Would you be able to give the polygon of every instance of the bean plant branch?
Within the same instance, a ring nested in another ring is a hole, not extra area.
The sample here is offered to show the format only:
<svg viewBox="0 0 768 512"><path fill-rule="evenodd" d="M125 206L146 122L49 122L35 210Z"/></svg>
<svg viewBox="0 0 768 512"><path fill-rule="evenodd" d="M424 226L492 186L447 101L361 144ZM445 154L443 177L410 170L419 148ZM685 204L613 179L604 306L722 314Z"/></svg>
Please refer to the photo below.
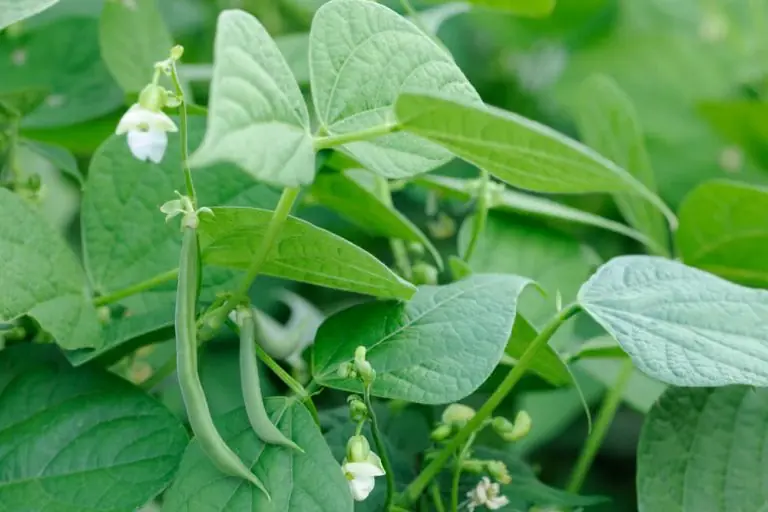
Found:
<svg viewBox="0 0 768 512"><path fill-rule="evenodd" d="M177 278L179 270L178 267L150 278L146 280L116 291L112 293L99 296L93 299L93 305L97 307L112 304L131 296L149 290L167 282L173 281Z"/></svg>
<svg viewBox="0 0 768 512"><path fill-rule="evenodd" d="M319 136L314 138L313 144L315 151L332 148L353 142L357 142L372 139L398 131L400 128L397 123L386 123L361 130L337 135Z"/></svg>
<svg viewBox="0 0 768 512"><path fill-rule="evenodd" d="M389 241L397 269L404 278L410 281L412 278L412 269L406 246L402 240L390 238ZM387 179L381 176L375 175L375 192L377 196L383 203L391 208L395 208L392 201L391 191Z"/></svg>
<svg viewBox="0 0 768 512"><path fill-rule="evenodd" d="M381 460L383 468L385 472L387 488L384 511L389 512L394 509L395 485L394 473L383 439L371 399L370 392L371 385L367 384L364 391L364 398L371 424L371 430L376 449Z"/></svg>
<svg viewBox="0 0 768 512"><path fill-rule="evenodd" d="M460 450L457 457L452 479L451 496L451 511L457 511L459 507L459 486L462 469L462 465L464 460L467 456L475 439L476 435L473 433L465 445Z"/></svg>
<svg viewBox="0 0 768 512"><path fill-rule="evenodd" d="M534 339L520 358L516 366L511 370L493 393L472 418L421 472L417 477L405 490L400 501L402 506L408 506L415 502L430 482L438 475L449 459L484 423L512 390L523 376L536 356L547 344L556 331L570 318L581 310L579 304L572 304L561 311L551 319L538 336Z"/></svg>
<svg viewBox="0 0 768 512"><path fill-rule="evenodd" d="M474 216L470 241L467 247L464 257L464 261L468 263L475 250L485 228L487 221L489 207L488 188L489 190L490 177L487 171L481 169L480 182L480 186L478 192L477 207Z"/></svg>
<svg viewBox="0 0 768 512"><path fill-rule="evenodd" d="M180 101L179 109L180 123L179 129L181 145L181 161L185 179L185 183L187 195L191 200L194 207L197 208L197 199L189 163L188 132L188 118L187 105L182 86L179 79L175 60L171 60L170 73L176 94Z"/></svg>
<svg viewBox="0 0 768 512"><path fill-rule="evenodd" d="M601 406L594 426L581 452L567 485L567 492L578 493L585 480L590 468L611 425L622 399L622 396L634 369L631 359L627 358L623 364L616 381L606 395Z"/></svg>

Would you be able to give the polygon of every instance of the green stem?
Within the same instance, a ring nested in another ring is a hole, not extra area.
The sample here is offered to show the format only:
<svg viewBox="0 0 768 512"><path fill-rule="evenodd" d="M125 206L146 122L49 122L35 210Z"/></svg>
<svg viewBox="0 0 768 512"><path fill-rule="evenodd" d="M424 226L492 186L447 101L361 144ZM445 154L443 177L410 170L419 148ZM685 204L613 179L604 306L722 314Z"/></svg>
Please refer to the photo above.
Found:
<svg viewBox="0 0 768 512"><path fill-rule="evenodd" d="M171 66L171 78L177 95L181 102L179 107L180 123L181 156L182 168L184 172L187 195L191 200L194 207L197 208L197 200L190 167L189 162L188 131L188 117L186 100L184 94L178 75L175 62Z"/></svg>
<svg viewBox="0 0 768 512"><path fill-rule="evenodd" d="M389 243L392 251L396 266L402 276L410 282L413 276L411 264L407 249L404 242L398 239L390 238ZM391 191L387 179L381 176L375 175L375 192L377 196L383 203L391 208L395 208L392 201Z"/></svg>
<svg viewBox="0 0 768 512"><path fill-rule="evenodd" d="M437 512L445 512L445 506L442 499L439 487L434 481L430 487L430 489L433 503Z"/></svg>
<svg viewBox="0 0 768 512"><path fill-rule="evenodd" d="M490 179L488 171L481 170L480 185L478 196L477 208L474 216L471 237L464 256L464 261L468 263L476 248L480 238L485 228L487 221L489 205L488 196L488 191Z"/></svg>
<svg viewBox="0 0 768 512"><path fill-rule="evenodd" d="M385 473L387 488L386 498L384 512L390 512L394 505L395 486L394 473L390 462L389 457L383 442L383 438L380 432L376 415L371 401L370 392L370 384L365 387L364 395L364 399L368 412L371 423L371 428L373 439L384 469Z"/></svg>
<svg viewBox="0 0 768 512"><path fill-rule="evenodd" d="M317 137L314 138L314 148L315 152L325 149L327 149L354 142L373 139L399 130L399 126L394 123L387 123L361 130L342 134Z"/></svg>
<svg viewBox="0 0 768 512"><path fill-rule="evenodd" d="M493 393L472 418L423 470L404 492L401 499L402 505L407 506L416 500L432 480L442 469L452 454L475 433L491 415L523 376L538 353L548 342L552 336L565 321L580 311L580 305L573 304L560 311L556 317L551 319L538 336L534 339L520 358L516 366L511 370Z"/></svg>
<svg viewBox="0 0 768 512"><path fill-rule="evenodd" d="M173 373L176 368L177 361L175 356L172 356L169 360L156 370L150 377L140 384L140 387L144 390L148 392L155 388L162 381Z"/></svg>
<svg viewBox="0 0 768 512"><path fill-rule="evenodd" d="M578 493L585 480L590 468L611 425L622 399L623 393L633 372L633 365L631 359L627 359L622 366L616 381L606 395L601 406L593 429L590 434L569 480L567 491L573 493Z"/></svg>
<svg viewBox="0 0 768 512"><path fill-rule="evenodd" d="M128 297L153 288L164 283L174 280L178 275L179 269L177 268L152 277L147 280L119 290L110 294L100 296L93 298L93 305L97 307L114 303Z"/></svg>
<svg viewBox="0 0 768 512"><path fill-rule="evenodd" d="M453 476L452 483L451 494L452 512L457 512L459 505L459 486L462 469L462 464L470 449L475 439L475 434L473 433L470 437L465 445L461 449L457 458L456 465Z"/></svg>

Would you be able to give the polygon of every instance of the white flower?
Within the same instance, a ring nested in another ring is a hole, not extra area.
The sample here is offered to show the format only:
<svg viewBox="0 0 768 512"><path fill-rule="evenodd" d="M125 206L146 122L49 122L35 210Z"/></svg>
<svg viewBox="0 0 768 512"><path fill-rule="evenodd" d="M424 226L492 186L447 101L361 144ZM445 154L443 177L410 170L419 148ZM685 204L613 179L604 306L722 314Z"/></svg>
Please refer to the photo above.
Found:
<svg viewBox="0 0 768 512"><path fill-rule="evenodd" d="M375 477L386 475L379 458L375 453L370 452L366 461L360 462L349 462L345 459L342 465L342 470L348 481L351 494L356 501L362 501L367 498L374 488L375 484Z"/></svg>
<svg viewBox="0 0 768 512"><path fill-rule="evenodd" d="M128 145L133 155L138 159L144 161L150 160L155 163L159 163L162 159L168 143L167 132L176 132L177 128L171 118L161 111L155 111L144 107L137 103L131 106L129 110L123 115L117 126L116 133L120 135L127 133Z"/></svg>
<svg viewBox="0 0 768 512"><path fill-rule="evenodd" d="M478 507L483 506L490 510L497 510L507 505L509 501L507 497L500 494L500 488L498 483L492 483L488 477L483 477L482 479L473 490L466 494L469 499L468 510L472 512Z"/></svg>

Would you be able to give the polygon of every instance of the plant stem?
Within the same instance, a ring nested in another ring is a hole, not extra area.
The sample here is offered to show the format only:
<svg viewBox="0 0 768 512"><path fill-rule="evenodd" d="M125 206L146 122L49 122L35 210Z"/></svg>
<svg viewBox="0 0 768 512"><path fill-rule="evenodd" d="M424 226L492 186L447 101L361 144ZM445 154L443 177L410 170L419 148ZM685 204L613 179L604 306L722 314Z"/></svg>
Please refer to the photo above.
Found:
<svg viewBox="0 0 768 512"><path fill-rule="evenodd" d="M433 478L440 472L450 457L490 416L511 391L524 374L538 353L548 342L552 336L565 321L580 311L580 305L572 304L561 311L551 319L538 336L534 339L520 358L518 362L507 375L494 392L472 418L423 470L404 492L401 499L402 505L407 506L414 502Z"/></svg>
<svg viewBox="0 0 768 512"><path fill-rule="evenodd" d="M182 168L184 172L187 195L191 200L195 208L197 207L197 200L190 167L189 163L188 132L188 122L187 105L178 75L175 62L171 66L171 78L177 95L181 102L179 107L180 123L181 156Z"/></svg>
<svg viewBox="0 0 768 512"><path fill-rule="evenodd" d="M370 384L365 386L364 395L364 399L368 412L371 423L371 428L373 439L384 469L385 473L387 488L386 498L384 512L390 512L394 505L395 486L394 473L390 462L389 457L383 442L383 438L380 432L376 415L370 397Z"/></svg>
<svg viewBox="0 0 768 512"><path fill-rule="evenodd" d="M445 506L442 499L439 486L433 482L430 488L433 503L437 512L445 512Z"/></svg>
<svg viewBox="0 0 768 512"><path fill-rule="evenodd" d="M140 384L140 387L144 390L148 392L150 391L166 378L172 374L176 368L177 361L175 356L171 356L168 361L167 361L153 373L150 377Z"/></svg>
<svg viewBox="0 0 768 512"><path fill-rule="evenodd" d="M389 243L392 251L396 266L402 276L410 282L413 275L410 259L408 255L407 249L403 241L398 239L390 238ZM387 206L394 209L391 193L387 179L381 176L375 175L375 192L378 198Z"/></svg>
<svg viewBox="0 0 768 512"><path fill-rule="evenodd" d="M399 130L399 125L392 123L387 123L375 126L362 130L336 135L323 136L314 138L314 148L315 152L353 142L367 140L379 137Z"/></svg>
<svg viewBox="0 0 768 512"><path fill-rule="evenodd" d="M602 403L594 426L581 452L578 460L567 485L567 492L578 493L584 481L614 418L622 399L623 392L633 372L633 365L631 359L626 359L623 364L619 374L614 384L606 395Z"/></svg>
<svg viewBox="0 0 768 512"><path fill-rule="evenodd" d="M490 178L487 171L481 169L480 186L478 193L477 207L473 221L473 225L472 229L471 238L464 256L464 261L469 263L470 259L476 248L480 238L485 228L487 221L489 205L488 196L488 190Z"/></svg>
<svg viewBox="0 0 768 512"><path fill-rule="evenodd" d="M114 303L128 297L153 288L161 284L174 280L178 275L178 268L157 275L147 280L116 291L112 293L93 298L93 305L97 307Z"/></svg>
<svg viewBox="0 0 768 512"><path fill-rule="evenodd" d="M457 512L459 505L459 486L462 469L462 462L469 452L475 438L475 434L473 433L465 445L461 449L457 458L452 481L451 496L452 512Z"/></svg>

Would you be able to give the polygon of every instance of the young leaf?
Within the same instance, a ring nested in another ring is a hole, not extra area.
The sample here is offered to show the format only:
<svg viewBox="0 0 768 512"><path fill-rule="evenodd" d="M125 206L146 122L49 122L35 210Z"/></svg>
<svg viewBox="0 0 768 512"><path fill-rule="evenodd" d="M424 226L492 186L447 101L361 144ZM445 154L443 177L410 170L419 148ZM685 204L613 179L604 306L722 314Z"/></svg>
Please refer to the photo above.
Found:
<svg viewBox="0 0 768 512"><path fill-rule="evenodd" d="M437 94L420 92L400 94L395 105L395 113L401 125L405 130L440 144L465 160L487 171L513 186L533 191L555 193L625 192L644 196L673 221L675 216L659 198L624 170L592 150L550 128L516 114L486 105L474 104Z"/></svg>
<svg viewBox="0 0 768 512"><path fill-rule="evenodd" d="M188 441L184 426L161 404L118 377L102 371L80 369L74 370L65 365L43 365L14 369L6 350L0 357L0 409L4 410L0 423L0 501L6 510L77 510L102 511L135 510L164 489L172 480Z"/></svg>
<svg viewBox="0 0 768 512"><path fill-rule="evenodd" d="M0 0L0 31L6 27L30 17L56 4L60 0Z"/></svg>
<svg viewBox="0 0 768 512"><path fill-rule="evenodd" d="M167 58L173 43L173 39L166 26L154 0L135 0L131 2L109 1L104 3L99 24L99 38L101 55L107 67L122 89L129 93L138 93L150 82L154 71L154 64Z"/></svg>
<svg viewBox="0 0 768 512"><path fill-rule="evenodd" d="M768 316L768 292L738 286L715 276L667 259L644 256L621 256L604 265L580 289L578 299L585 311L614 337L633 360L638 369L656 379L669 384L683 386L721 386L735 384L768 385L768 331L765 327Z"/></svg>
<svg viewBox="0 0 768 512"><path fill-rule="evenodd" d="M641 232L618 222L539 196L519 192L505 187L497 203L491 204L491 209L515 213L532 215L601 228L633 239L650 247L654 247L654 242ZM432 174L421 176L415 179L414 183L436 190L461 200L469 200L473 197L467 190L468 183L464 180Z"/></svg>
<svg viewBox="0 0 768 512"><path fill-rule="evenodd" d="M383 236L422 244L428 251L438 266L442 267L442 260L440 254L426 235L406 217L392 206L382 201L364 185L365 174L371 175L362 170L351 169L335 173L324 173L318 174L311 188L311 196L320 203L336 211L367 231Z"/></svg>
<svg viewBox="0 0 768 512"><path fill-rule="evenodd" d="M369 253L340 237L300 219L289 217L282 230L264 266L263 274L359 293L386 298L409 299L416 290L413 286L396 275L391 270ZM198 233L203 260L210 265L238 269L248 269L272 216L272 211L252 208L217 207L212 209L215 215L202 215Z"/></svg>
<svg viewBox="0 0 768 512"><path fill-rule="evenodd" d="M183 457L176 480L165 496L164 512L199 510L202 505L207 510L230 512L246 510L278 510L284 512L352 512L354 508L347 481L307 410L297 401L284 398L266 399L265 404L272 420L282 432L302 448L305 453L273 445L264 445L251 430L244 408L239 408L215 418L216 425L225 440L269 490L272 499L269 503L264 494L249 483L233 477L226 477L210 463L194 439Z"/></svg>
<svg viewBox="0 0 768 512"><path fill-rule="evenodd" d="M584 83L576 108L576 119L580 133L586 144L630 173L649 190L656 193L656 186L654 174L645 146L642 130L633 105L630 99L611 78L603 75L594 75ZM646 234L654 243L654 252L659 255L669 256L669 233L663 216L646 198L630 194L615 194L614 198L622 214L629 224Z"/></svg>
<svg viewBox="0 0 768 512"><path fill-rule="evenodd" d="M366 0L331 0L319 9L313 21L310 36L310 67L312 94L320 127L330 136L346 134L394 123L392 107L401 89L414 87L463 99L471 104L479 102L479 96L448 53L410 22L386 7ZM389 178L402 178L426 172L443 164L452 158L449 152L435 144L406 133L393 133L365 141L343 144L340 148L373 172Z"/></svg>
<svg viewBox="0 0 768 512"><path fill-rule="evenodd" d="M638 472L637 476L639 511L713 512L756 511L765 507L765 483L768 478L768 468L765 463L765 447L768 442L768 390L739 386L709 389L670 388L646 417L638 449Z"/></svg>
<svg viewBox="0 0 768 512"><path fill-rule="evenodd" d="M681 225L676 235L680 253L685 263L746 285L768 287L768 216L768 188L758 187L745 184L718 180L703 183L687 196L679 210Z"/></svg>
<svg viewBox="0 0 768 512"><path fill-rule="evenodd" d="M315 173L314 154L310 132L308 111L303 97L290 68L275 43L258 20L249 14L238 10L226 10L219 15L216 32L213 75L209 102L208 129L200 148L192 155L190 163L195 168L222 162L235 163L258 180L287 187L293 187L310 183Z"/></svg>
<svg viewBox="0 0 768 512"><path fill-rule="evenodd" d="M428 404L449 403L463 398L479 387L491 373L500 360L511 333L516 313L518 296L531 281L518 276L485 274L472 276L452 284L443 286L422 286L408 303L372 302L352 307L329 318L319 329L315 341L312 364L313 374L318 383L339 389L361 392L360 382L340 378L336 373L340 363L352 361L356 347L364 346L368 349L367 358L377 373L371 392L377 396Z"/></svg>
<svg viewBox="0 0 768 512"><path fill-rule="evenodd" d="M95 311L87 294L85 276L74 254L53 228L20 197L4 188L0 188L0 278L4 288L0 294L0 320L8 321L27 314L36 319L44 330L50 333L58 344L64 348L98 347L100 343L100 328Z"/></svg>

